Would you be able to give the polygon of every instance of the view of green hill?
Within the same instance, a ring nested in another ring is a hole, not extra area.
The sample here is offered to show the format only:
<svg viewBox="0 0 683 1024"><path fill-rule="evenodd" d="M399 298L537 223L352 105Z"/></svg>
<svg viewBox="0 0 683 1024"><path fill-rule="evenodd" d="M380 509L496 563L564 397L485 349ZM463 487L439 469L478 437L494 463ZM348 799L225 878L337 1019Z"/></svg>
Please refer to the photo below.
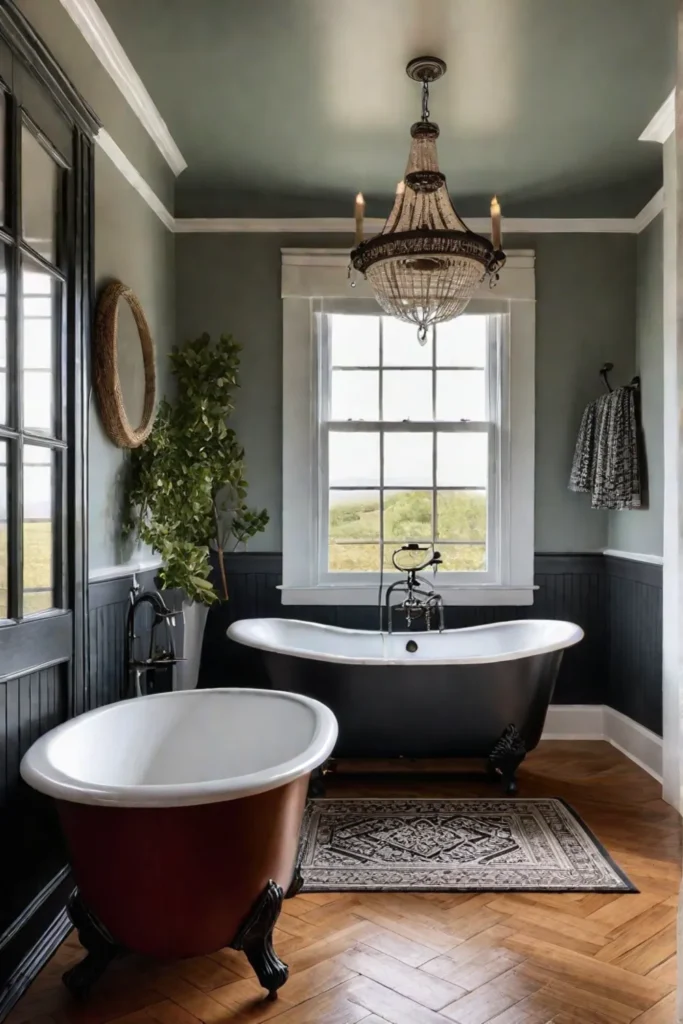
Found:
<svg viewBox="0 0 683 1024"><path fill-rule="evenodd" d="M486 568L485 542L486 538L486 494L482 491L444 491L437 492L436 513L436 530L432 530L432 495L430 491L384 491L385 570L392 568L391 553L406 541L430 541L435 538L443 558L443 568L452 571L480 571ZM378 492L336 492L331 493L329 537L330 541L329 567L331 571L379 571L379 535L380 513ZM448 545L447 541L472 542Z"/></svg>

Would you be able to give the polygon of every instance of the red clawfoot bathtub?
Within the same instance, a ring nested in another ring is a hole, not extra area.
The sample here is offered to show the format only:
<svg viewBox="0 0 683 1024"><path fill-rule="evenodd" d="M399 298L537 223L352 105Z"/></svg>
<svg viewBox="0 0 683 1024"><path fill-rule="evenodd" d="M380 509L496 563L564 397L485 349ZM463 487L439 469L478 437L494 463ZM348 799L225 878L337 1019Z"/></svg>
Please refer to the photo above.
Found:
<svg viewBox="0 0 683 1024"><path fill-rule="evenodd" d="M56 728L36 742L22 761L21 772L26 783L56 799L78 888L68 908L89 956L64 976L66 985L77 995L84 995L112 958L127 950L164 958L200 955L230 944L245 951L259 979L272 996L287 978L287 970L272 951L272 931L285 894L296 887L295 871L299 832L310 773L328 757L338 736L334 714L320 702L295 694L247 689L220 689L166 693L122 702L84 714Z"/></svg>

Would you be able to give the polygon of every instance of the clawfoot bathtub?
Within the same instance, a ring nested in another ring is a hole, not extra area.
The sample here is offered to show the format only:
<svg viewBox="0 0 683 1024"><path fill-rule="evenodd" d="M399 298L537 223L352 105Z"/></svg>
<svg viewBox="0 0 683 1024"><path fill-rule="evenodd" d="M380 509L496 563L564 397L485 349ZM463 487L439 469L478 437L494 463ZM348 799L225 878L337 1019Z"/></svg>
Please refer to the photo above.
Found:
<svg viewBox="0 0 683 1024"><path fill-rule="evenodd" d="M325 702L340 722L336 758L486 758L489 772L501 778L508 793L516 792L515 772L522 760L539 742L564 650L582 639L583 631L573 623L548 620L522 620L439 632L385 633L346 629L286 619L245 619L232 624L227 633L232 640L262 650L270 682L278 689L302 693Z"/></svg>
<svg viewBox="0 0 683 1024"><path fill-rule="evenodd" d="M251 689L220 689L164 693L109 705L71 720L39 739L24 757L20 771L27 784L56 799L77 886L68 911L89 955L63 978L75 995L84 995L112 958L128 950L167 959L205 954L229 945L244 950L260 982L272 997L287 978L287 968L273 952L272 934L285 894L295 894L298 837L310 773L330 755L337 737L337 723L330 709L306 696Z"/></svg>

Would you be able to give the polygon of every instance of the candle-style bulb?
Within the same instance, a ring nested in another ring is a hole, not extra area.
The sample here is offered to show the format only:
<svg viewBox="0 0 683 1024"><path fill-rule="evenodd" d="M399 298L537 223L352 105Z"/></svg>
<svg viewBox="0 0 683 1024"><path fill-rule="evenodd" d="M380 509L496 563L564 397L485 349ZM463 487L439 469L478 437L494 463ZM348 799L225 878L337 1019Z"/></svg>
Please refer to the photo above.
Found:
<svg viewBox="0 0 683 1024"><path fill-rule="evenodd" d="M356 196L355 201L354 216L355 214L355 244L359 245L363 238L363 222L365 207L365 203L363 195L360 191Z"/></svg>
<svg viewBox="0 0 683 1024"><path fill-rule="evenodd" d="M501 209L501 207L496 194L491 201L490 209L491 217L491 227L492 243L496 252L502 249Z"/></svg>

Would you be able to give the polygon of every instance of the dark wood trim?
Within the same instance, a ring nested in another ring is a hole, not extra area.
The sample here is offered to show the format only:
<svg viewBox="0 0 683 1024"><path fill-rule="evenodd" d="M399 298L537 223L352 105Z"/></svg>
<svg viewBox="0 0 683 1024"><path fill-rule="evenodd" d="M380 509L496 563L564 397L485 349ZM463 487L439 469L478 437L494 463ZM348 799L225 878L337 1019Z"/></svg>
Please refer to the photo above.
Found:
<svg viewBox="0 0 683 1024"><path fill-rule="evenodd" d="M31 617L19 623L13 623L8 626L0 628L0 682L35 672L54 664L65 661L72 657L73 612L69 611L59 611Z"/></svg>
<svg viewBox="0 0 683 1024"><path fill-rule="evenodd" d="M79 93L54 58L42 40L28 20L11 0L0 0L0 32L12 49L30 69L35 76L47 89L71 123L90 138L94 138L102 126L99 119L90 106Z"/></svg>
<svg viewBox="0 0 683 1024"><path fill-rule="evenodd" d="M227 574L234 570L243 573L257 573L282 574L282 554L278 552L247 552L238 553L234 552L223 555Z"/></svg>
<svg viewBox="0 0 683 1024"><path fill-rule="evenodd" d="M609 576L630 580L647 585L662 588L663 566L650 563L612 556L605 556L605 563L606 571Z"/></svg>
<svg viewBox="0 0 683 1024"><path fill-rule="evenodd" d="M89 582L89 607L91 611L97 608L127 601L129 597L133 575L132 571L126 575L106 580L97 580ZM143 572L134 573L138 582L143 590L151 590L156 589L155 580L158 570L154 569Z"/></svg>
<svg viewBox="0 0 683 1024"><path fill-rule="evenodd" d="M10 972L0 992L0 1020L4 1019L38 975L70 932L72 926L65 909L66 900L73 887L71 876L67 875L3 950L3 962ZM21 950L28 947L28 951L22 955Z"/></svg>
<svg viewBox="0 0 683 1024"><path fill-rule="evenodd" d="M537 553L534 558L534 568L535 574L554 574L577 573L577 574L603 572L605 557L600 553L567 552L569 553Z"/></svg>
<svg viewBox="0 0 683 1024"><path fill-rule="evenodd" d="M26 907L22 913L18 916L0 937L0 952L7 947L18 932L28 923L31 918L39 909L70 875L70 866L65 866L52 878Z"/></svg>

